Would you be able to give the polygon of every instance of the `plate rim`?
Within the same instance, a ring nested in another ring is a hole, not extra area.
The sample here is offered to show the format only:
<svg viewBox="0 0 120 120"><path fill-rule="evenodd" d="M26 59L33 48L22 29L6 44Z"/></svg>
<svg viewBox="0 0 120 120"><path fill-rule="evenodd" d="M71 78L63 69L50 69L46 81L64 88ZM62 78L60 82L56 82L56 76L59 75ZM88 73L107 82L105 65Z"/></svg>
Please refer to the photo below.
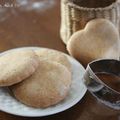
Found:
<svg viewBox="0 0 120 120"><path fill-rule="evenodd" d="M81 95L76 98L78 99L76 99L70 103L71 104L66 105L60 109L55 110L49 113L40 115L38 113L36 114L23 114L16 112L12 112L6 109L7 108L1 109L0 107L0 111L5 112L9 114L23 117L41 117L48 116L63 112L64 111L71 108L72 107L78 103L85 95L87 91L87 89L84 85L84 90L81 90L83 91L79 94ZM35 47L31 46L30 46L28 47L29 46L23 47L14 48L1 52L0 53L0 57L1 55L14 50L25 49L47 49L54 50L56 49L49 48L43 47L33 46ZM57 51L61 52L74 61L81 66L81 67L85 72L85 68L81 65L83 64L80 63L75 59L71 56L70 56L67 54L61 51L57 50L55 51Z"/></svg>

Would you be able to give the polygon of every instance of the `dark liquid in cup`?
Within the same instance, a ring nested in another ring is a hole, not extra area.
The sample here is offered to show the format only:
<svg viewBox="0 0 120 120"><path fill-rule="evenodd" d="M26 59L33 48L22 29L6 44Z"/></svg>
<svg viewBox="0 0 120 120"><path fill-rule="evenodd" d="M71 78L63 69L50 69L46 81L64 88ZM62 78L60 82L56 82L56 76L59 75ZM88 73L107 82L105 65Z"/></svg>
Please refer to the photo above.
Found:
<svg viewBox="0 0 120 120"><path fill-rule="evenodd" d="M107 85L113 89L119 92L120 92L120 76L117 76L113 74L107 73L97 73L97 75L96 73L97 77L101 80Z"/></svg>

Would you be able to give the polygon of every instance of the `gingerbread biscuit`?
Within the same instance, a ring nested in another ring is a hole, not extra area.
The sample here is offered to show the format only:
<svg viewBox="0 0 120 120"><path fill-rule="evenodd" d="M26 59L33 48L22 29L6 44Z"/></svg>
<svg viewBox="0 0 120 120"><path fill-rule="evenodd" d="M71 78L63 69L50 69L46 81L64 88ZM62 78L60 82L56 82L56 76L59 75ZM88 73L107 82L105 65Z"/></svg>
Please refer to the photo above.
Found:
<svg viewBox="0 0 120 120"><path fill-rule="evenodd" d="M64 66L56 62L53 62L46 60L42 61L40 61L39 66L36 72L31 76L25 80L20 83L17 84L10 87L11 90L16 98L23 103L29 106L39 108L43 108L48 107L52 105L56 104L65 98L68 93L69 89L70 89L71 81L71 75L67 68Z"/></svg>
<svg viewBox="0 0 120 120"><path fill-rule="evenodd" d="M33 52L35 51L30 50L26 50L18 49L20 50L15 50L9 51L0 56L0 86L9 86L17 83L20 82L31 75L32 74L34 73L39 64L39 60L38 56Z"/></svg>
<svg viewBox="0 0 120 120"><path fill-rule="evenodd" d="M70 54L78 60L85 66L87 66L88 63L96 59L106 58L107 59L119 59L120 47L119 34L116 28L109 20L103 19L94 19L87 23L86 27L82 30L78 31L72 35L70 39L67 44L67 49Z"/></svg>

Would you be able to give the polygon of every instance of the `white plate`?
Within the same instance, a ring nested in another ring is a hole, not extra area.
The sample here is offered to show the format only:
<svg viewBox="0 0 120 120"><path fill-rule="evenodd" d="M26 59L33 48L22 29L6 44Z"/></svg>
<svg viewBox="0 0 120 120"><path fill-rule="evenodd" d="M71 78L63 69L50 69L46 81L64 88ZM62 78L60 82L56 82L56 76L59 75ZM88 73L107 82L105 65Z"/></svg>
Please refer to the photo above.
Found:
<svg viewBox="0 0 120 120"><path fill-rule="evenodd" d="M66 98L66 99L59 103L59 104L52 106L48 108L42 109L37 109L29 107L23 104L18 101L13 97L10 95L7 89L8 88L0 88L0 110L11 114L22 116L33 117L37 117L46 116L58 113L63 111L66 110L74 105L80 101L85 94L87 90L82 81L83 74L85 73L85 69L83 68L81 64L71 57L67 55L68 59L69 59L72 66L72 85L69 94ZM23 48L19 48L13 49L11 50L22 49L43 49L45 48L35 47L25 47ZM4 52L0 54L1 55L5 54L6 53L12 51L10 50L5 52Z"/></svg>

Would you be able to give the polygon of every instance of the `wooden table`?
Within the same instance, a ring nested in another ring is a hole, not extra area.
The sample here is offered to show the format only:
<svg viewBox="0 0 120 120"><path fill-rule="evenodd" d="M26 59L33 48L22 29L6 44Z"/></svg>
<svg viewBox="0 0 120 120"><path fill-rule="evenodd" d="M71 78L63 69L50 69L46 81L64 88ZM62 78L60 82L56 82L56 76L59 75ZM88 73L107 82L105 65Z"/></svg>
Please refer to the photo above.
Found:
<svg viewBox="0 0 120 120"><path fill-rule="evenodd" d="M13 8L8 9L8 11L2 11L5 13L0 13L0 51L2 51L13 48L17 47L30 46L39 46L51 48L62 51L67 53L65 46L61 40L59 35L60 23L60 1L58 0L54 0L54 3L53 3L45 9L43 8L38 11L34 10L30 10L26 11L24 10L20 10L19 7ZM109 109L98 102L96 100L88 91L85 96L78 104L71 108L61 113L54 115L46 117L40 118L35 118L34 119L39 120L108 120L106 119L113 120L120 120L120 118L118 118L120 114L119 110L118 112ZM33 120L33 119L33 118L26 118L15 116L2 112L0 112L0 120ZM0 8L0 10L6 10L6 8Z"/></svg>

